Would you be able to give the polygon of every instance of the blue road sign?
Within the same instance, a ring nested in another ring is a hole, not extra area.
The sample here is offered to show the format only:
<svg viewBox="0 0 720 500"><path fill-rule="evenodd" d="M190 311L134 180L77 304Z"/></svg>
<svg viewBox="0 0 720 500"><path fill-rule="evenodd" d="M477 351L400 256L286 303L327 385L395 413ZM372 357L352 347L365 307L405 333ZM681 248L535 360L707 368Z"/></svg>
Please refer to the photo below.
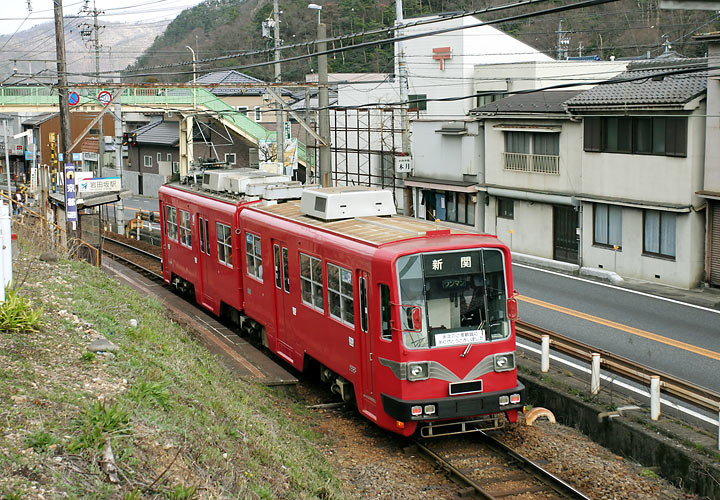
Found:
<svg viewBox="0 0 720 500"><path fill-rule="evenodd" d="M74 106L78 104L80 100L79 95L77 92L73 91L69 92L67 97L68 103L70 106Z"/></svg>

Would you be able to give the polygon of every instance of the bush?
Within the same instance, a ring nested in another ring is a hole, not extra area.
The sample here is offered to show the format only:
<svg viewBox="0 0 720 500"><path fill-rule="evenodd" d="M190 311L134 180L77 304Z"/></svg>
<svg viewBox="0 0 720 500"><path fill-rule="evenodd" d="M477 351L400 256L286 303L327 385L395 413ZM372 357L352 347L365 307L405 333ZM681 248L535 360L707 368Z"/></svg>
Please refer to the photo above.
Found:
<svg viewBox="0 0 720 500"><path fill-rule="evenodd" d="M19 295L16 290L12 290L6 289L5 298L5 302L0 304L0 330L14 332L37 332L41 325L42 308L34 311L30 305L29 300Z"/></svg>

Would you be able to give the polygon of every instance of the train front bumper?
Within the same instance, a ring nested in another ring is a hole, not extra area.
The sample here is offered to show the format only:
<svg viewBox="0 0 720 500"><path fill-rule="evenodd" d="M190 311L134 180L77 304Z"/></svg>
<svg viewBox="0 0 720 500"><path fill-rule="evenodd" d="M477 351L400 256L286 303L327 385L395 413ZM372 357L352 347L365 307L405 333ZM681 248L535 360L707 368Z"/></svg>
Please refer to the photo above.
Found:
<svg viewBox="0 0 720 500"><path fill-rule="evenodd" d="M439 420L462 418L521 409L525 404L525 387L519 381L517 387L507 390L483 393L417 400L403 400L381 393L381 400L384 411L395 420L403 422Z"/></svg>

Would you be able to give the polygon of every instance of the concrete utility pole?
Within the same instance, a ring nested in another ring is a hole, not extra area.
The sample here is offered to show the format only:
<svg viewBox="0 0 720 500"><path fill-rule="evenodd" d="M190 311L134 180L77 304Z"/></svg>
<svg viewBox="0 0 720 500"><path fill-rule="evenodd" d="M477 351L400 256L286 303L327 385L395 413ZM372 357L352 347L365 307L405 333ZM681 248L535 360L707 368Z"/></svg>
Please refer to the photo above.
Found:
<svg viewBox="0 0 720 500"><path fill-rule="evenodd" d="M94 22L93 26L94 30L95 67L96 75L96 82L100 84L100 50L101 46L99 42L99 33L100 27L98 23L98 16L101 12L96 7L95 0L93 0L93 8L92 13L94 18ZM98 124L99 137L98 152L98 177L102 177L103 160L105 151L104 144L104 139L103 120L101 119Z"/></svg>
<svg viewBox="0 0 720 500"><path fill-rule="evenodd" d="M63 17L62 0L53 0L54 6L54 12L58 82L60 124L61 146L61 151L63 154L63 161L60 165L60 171L64 173L64 167L63 163L69 163L72 158L71 146L72 142L70 125L69 106L67 98L68 89L67 74L67 68L65 56L65 47ZM70 234L75 230L74 225L71 221L66 221L67 227L68 243Z"/></svg>
<svg viewBox="0 0 720 500"><path fill-rule="evenodd" d="M405 58L403 43L399 41L397 42L398 77L400 89L401 107L402 150L404 154L409 154L409 139L407 117L408 86L407 69ZM395 23L396 29L396 37L401 37L402 33L400 27L404 21L402 0L396 0L396 19Z"/></svg>
<svg viewBox="0 0 720 500"><path fill-rule="evenodd" d="M332 176L330 146L330 131L329 108L328 81L328 77L327 54L322 54L318 56L318 80L319 88L318 92L319 100L319 129L320 135L324 140L325 144L321 144L319 153L320 167L320 178L321 186L326 187L332 187ZM326 30L326 25L323 23L318 23L318 37L317 50L321 53L327 51Z"/></svg>
<svg viewBox="0 0 720 500"><path fill-rule="evenodd" d="M4 144L5 166L6 175L7 183L7 192L8 198L12 198L11 187L10 167L9 158L9 150L7 129L8 125L8 120L6 116L3 121ZM10 200L7 204L11 205Z"/></svg>
<svg viewBox="0 0 720 500"><path fill-rule="evenodd" d="M274 66L275 78L275 82L282 82L280 61L280 52L278 48L281 44L279 25L279 13L278 0L273 0L274 34L274 54L275 62ZM277 160L283 167L284 174L284 142L283 115L282 106L277 102L275 114L276 120L276 134ZM280 95L282 99L282 90L279 88Z"/></svg>

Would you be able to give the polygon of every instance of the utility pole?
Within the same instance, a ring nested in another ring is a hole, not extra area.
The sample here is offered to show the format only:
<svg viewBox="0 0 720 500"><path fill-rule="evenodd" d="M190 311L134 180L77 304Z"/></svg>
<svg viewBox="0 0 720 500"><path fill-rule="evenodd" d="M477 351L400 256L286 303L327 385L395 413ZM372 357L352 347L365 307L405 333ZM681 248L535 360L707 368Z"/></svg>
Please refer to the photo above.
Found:
<svg viewBox="0 0 720 500"><path fill-rule="evenodd" d="M53 0L54 6L54 12L57 66L58 80L59 110L61 143L61 150L63 154L63 161L59 169L64 173L65 172L63 163L69 163L72 158L72 153L70 150L72 142L70 125L69 106L67 98L68 89L67 74L67 67L65 55L65 44L63 19L62 0ZM69 221L66 216L66 222L68 239L68 245L70 242L70 236L75 229L75 221ZM65 182L67 200L67 182ZM66 205L66 215L68 207Z"/></svg>
<svg viewBox="0 0 720 500"><path fill-rule="evenodd" d="M279 13L278 0L273 0L274 36L274 54L275 62L274 66L275 78L276 83L282 80L281 74L280 55L279 47L281 43L279 27ZM276 131L277 162L280 164L284 174L284 144L283 113L281 103L275 103ZM282 90L279 88L280 95L282 99Z"/></svg>
<svg viewBox="0 0 720 500"><path fill-rule="evenodd" d="M94 38L95 60L96 82L100 84L100 50L101 46L99 42L99 33L100 27L98 24L98 18L99 12L96 7L95 0L93 0L93 9L92 13L94 18ZM103 119L101 119L98 124L99 137L98 152L98 177L102 177L102 173L104 154L104 140Z"/></svg>
<svg viewBox="0 0 720 500"><path fill-rule="evenodd" d="M569 46L570 42L570 39L567 35L571 33L568 31L564 31L562 27L562 19L559 20L557 35L557 48L556 52L557 60L562 60L567 59Z"/></svg>
<svg viewBox="0 0 720 500"><path fill-rule="evenodd" d="M326 31L326 25L323 23L318 23L318 35L317 49L320 54L318 57L318 81L319 87L318 92L319 104L319 132L325 143L320 145L319 158L320 162L319 166L321 187L332 187L332 179L330 145L329 95L328 92L328 77L327 54L321 54L327 50Z"/></svg>
<svg viewBox="0 0 720 500"><path fill-rule="evenodd" d="M407 68L405 59L403 43L398 40L397 45L398 77L400 89L401 111L402 147L402 153L409 154L409 139L407 117L408 85L407 72ZM401 37L402 33L400 27L404 22L403 9L402 0L395 0L396 12L396 19L395 23L396 29L396 37Z"/></svg>

